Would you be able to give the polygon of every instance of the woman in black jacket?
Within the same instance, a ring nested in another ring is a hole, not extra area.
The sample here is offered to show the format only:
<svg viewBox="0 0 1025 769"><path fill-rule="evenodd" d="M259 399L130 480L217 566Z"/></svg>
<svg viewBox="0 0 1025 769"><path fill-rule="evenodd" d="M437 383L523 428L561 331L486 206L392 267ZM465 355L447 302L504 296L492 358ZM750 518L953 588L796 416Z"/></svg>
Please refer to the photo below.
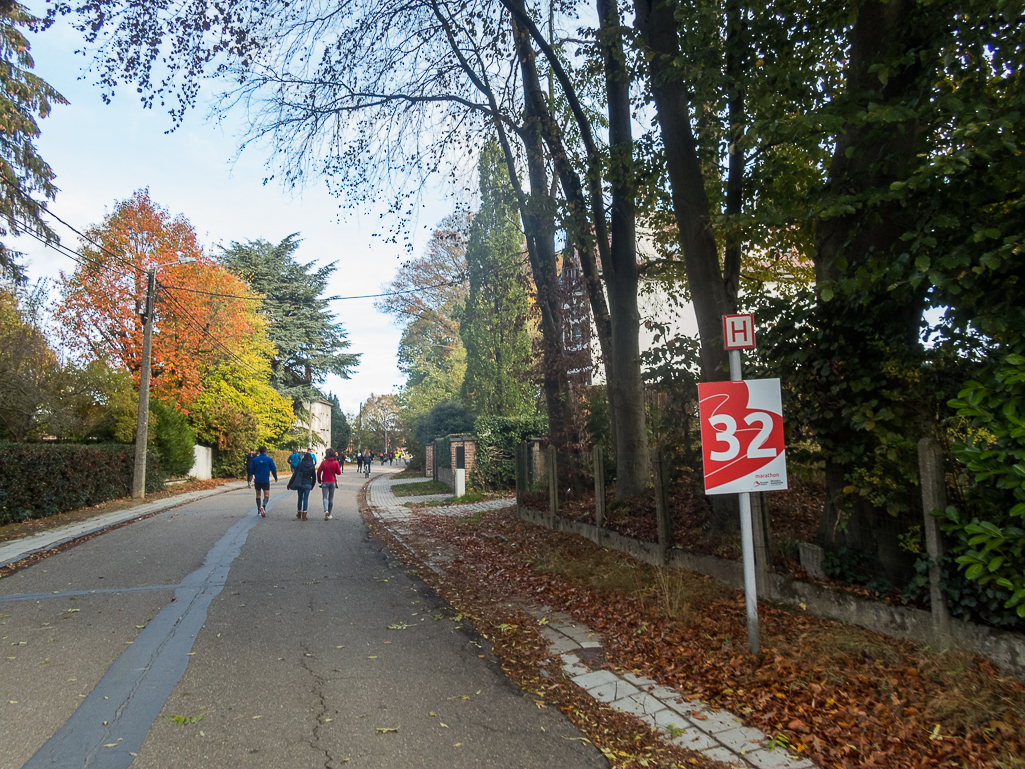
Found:
<svg viewBox="0 0 1025 769"><path fill-rule="evenodd" d="M307 451L302 457L290 483L290 487L297 492L298 497L296 518L302 520L307 521L308 501L311 490L316 487L316 462L311 452Z"/></svg>

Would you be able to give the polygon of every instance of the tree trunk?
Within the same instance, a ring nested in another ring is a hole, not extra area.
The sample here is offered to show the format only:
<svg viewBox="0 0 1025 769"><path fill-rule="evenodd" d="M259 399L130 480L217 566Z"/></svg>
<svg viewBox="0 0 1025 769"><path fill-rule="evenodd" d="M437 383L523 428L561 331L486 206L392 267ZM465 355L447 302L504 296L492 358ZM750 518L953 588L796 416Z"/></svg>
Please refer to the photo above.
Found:
<svg viewBox="0 0 1025 769"><path fill-rule="evenodd" d="M521 205L521 216L526 237L530 262L538 297L543 343L543 386L548 414L550 435L554 444L561 449L576 439L564 350L562 304L558 281L555 241L554 204L549 195L541 126L542 118L532 106L533 100L529 97L525 100L524 125L521 135L524 142L531 194L527 205ZM525 91L529 87L540 89L528 35L517 25L514 17L512 23L517 53L520 59ZM573 475L571 467L565 471Z"/></svg>
<svg viewBox="0 0 1025 769"><path fill-rule="evenodd" d="M543 136L568 207L567 234L578 255L587 290L606 376L606 395L608 402L613 445L618 445L620 411L616 399L612 322L598 267L599 261L604 270L611 272L609 249L609 234L605 216L600 177L601 156L591 137L591 127L579 106L574 111L585 147L589 166L587 176L588 190L586 198L579 175L572 165L565 147L562 130L551 114L545 95L541 88L534 55L528 41L524 41L522 50L518 49L523 76L525 101L541 123ZM576 95L557 58L526 11L524 0L502 0L517 27L527 34L541 47L554 71L560 74L560 84L571 104L576 104Z"/></svg>
<svg viewBox="0 0 1025 769"><path fill-rule="evenodd" d="M679 52L678 34L672 7L663 0L635 0L635 24L651 54L649 62L652 92L664 145L671 188L671 196L685 268L695 310L701 344L702 375L706 381L728 380L728 358L722 342L722 317L733 309L724 283L716 241L710 229L711 213L697 152L696 141L691 127L689 96L685 85L674 70L673 63Z"/></svg>
<svg viewBox="0 0 1025 769"><path fill-rule="evenodd" d="M663 0L635 0L635 24L651 54L649 61L650 81L665 150L674 214L699 332L702 376L705 381L721 381L729 378L728 356L723 345L722 316L735 311L737 287L739 283L739 243L725 255L729 274L725 279L720 264L717 244L710 229L711 212L690 119L689 93L672 64L679 54L678 33L672 7ZM711 511L710 534L714 536L739 529L739 505L734 495L715 495L709 501ZM739 158L737 164L731 163L732 201L739 200L742 165ZM731 118L736 106L731 100Z"/></svg>
<svg viewBox="0 0 1025 769"><path fill-rule="evenodd" d="M616 0L598 0L597 7L600 22L599 43L604 57L609 120L610 169L609 174L612 195L610 264L613 275L606 275L612 325L612 383L618 416L616 498L621 499L639 494L647 488L651 475L639 342L640 318L637 299L639 275L636 252L635 183L629 88L630 82L623 47L623 33Z"/></svg>
<svg viewBox="0 0 1025 769"><path fill-rule="evenodd" d="M873 0L860 6L852 31L847 73L847 92L864 100L910 103L922 71L917 56L909 66L896 67L880 91L880 74L871 65L892 62L920 46L923 32L913 18L917 5L913 0ZM888 125L884 131L871 122L847 123L837 138L825 195L857 197L874 189L885 190L902 177L918 154L922 128L914 119ZM902 234L914 228L909 213L900 202L886 201L875 205L854 208L850 213L819 222L816 234L815 267L819 287L841 280L872 260L889 255L900 246ZM854 500L842 520L838 503L850 468L826 456L826 504L818 535L822 544L844 544L886 561L882 554L894 550L894 542L883 541L897 529L891 525L879 528L876 517L887 517L862 500ZM896 292L878 287L870 302L844 302L844 318L849 328L872 327L874 318L898 319L903 330L884 342L888 348L920 346L918 336L924 298L920 292ZM823 318L835 314L836 310L820 296L819 310Z"/></svg>

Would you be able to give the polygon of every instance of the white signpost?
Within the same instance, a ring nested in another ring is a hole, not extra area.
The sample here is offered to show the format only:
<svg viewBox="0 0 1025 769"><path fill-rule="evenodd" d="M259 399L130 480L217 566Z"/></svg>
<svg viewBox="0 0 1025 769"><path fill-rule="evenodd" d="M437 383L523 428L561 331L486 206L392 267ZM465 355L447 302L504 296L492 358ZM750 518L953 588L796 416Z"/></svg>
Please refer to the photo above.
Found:
<svg viewBox="0 0 1025 769"><path fill-rule="evenodd" d="M755 348L753 315L723 315L725 347L729 350L731 381L699 383L699 407L705 488L706 494L737 493L739 497L749 648L752 655L760 652L750 492L782 490L788 489L780 385L779 379L743 381L741 369L740 349Z"/></svg>

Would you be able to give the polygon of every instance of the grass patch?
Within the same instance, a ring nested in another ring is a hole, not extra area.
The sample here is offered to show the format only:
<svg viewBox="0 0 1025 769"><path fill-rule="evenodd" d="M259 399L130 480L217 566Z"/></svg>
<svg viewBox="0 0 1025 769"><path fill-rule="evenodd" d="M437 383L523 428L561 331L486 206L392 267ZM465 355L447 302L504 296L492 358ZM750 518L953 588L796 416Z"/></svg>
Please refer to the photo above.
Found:
<svg viewBox="0 0 1025 769"><path fill-rule="evenodd" d="M416 483L394 485L390 488L395 497L404 497L451 493L451 488L446 484L440 481L429 480Z"/></svg>
<svg viewBox="0 0 1025 769"><path fill-rule="evenodd" d="M411 478L424 478L424 472L423 470L407 467L394 475L393 477L398 479Z"/></svg>
<svg viewBox="0 0 1025 769"><path fill-rule="evenodd" d="M469 504L480 502L485 500L485 494L480 491L469 491L462 495L452 497L442 500L429 500L424 503L430 507Z"/></svg>

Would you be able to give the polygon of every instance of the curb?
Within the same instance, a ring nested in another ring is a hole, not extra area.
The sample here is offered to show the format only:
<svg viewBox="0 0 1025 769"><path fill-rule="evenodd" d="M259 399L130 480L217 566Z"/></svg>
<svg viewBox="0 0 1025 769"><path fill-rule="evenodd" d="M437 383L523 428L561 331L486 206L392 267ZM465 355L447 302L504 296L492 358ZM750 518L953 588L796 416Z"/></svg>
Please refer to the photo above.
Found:
<svg viewBox="0 0 1025 769"><path fill-rule="evenodd" d="M0 569L15 566L21 561L43 553L65 547L78 541L104 532L205 498L241 489L241 480L210 490L197 491L155 502L144 502L137 506L128 509L100 515L88 521L63 526L0 544Z"/></svg>

